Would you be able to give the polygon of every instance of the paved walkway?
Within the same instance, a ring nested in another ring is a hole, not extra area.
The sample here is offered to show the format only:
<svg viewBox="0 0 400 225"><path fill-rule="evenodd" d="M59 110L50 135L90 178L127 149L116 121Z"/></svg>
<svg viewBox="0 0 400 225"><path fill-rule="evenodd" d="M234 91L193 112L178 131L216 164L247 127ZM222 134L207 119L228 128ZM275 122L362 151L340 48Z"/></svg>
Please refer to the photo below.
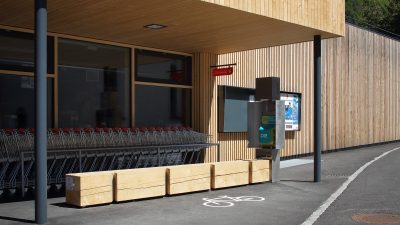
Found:
<svg viewBox="0 0 400 225"><path fill-rule="evenodd" d="M64 204L64 198L57 198L49 199L48 216L50 225L76 225L80 224L107 225L115 224L188 225L205 224L220 225L231 224L246 225L267 224L276 225L280 224L289 225L301 224L334 192L346 181L349 176L366 163L385 152L400 146L400 142L372 147L363 148L323 155L323 178L321 183L312 183L313 164L304 164L285 168L281 170L281 182L276 184L268 183L191 194L147 200L80 209L69 207ZM399 192L400 176L398 172L400 168L400 150L384 157L367 168L321 216L316 223L321 225L334 224L359 224L351 220L351 216L358 213L373 212L382 212L400 214L400 196ZM21 224L27 224L32 221L34 213L34 201L0 204L0 225ZM204 198L213 199L221 196L229 196L236 200L231 207L209 207L204 205ZM260 201L238 201L247 199L237 198L241 196L257 196L251 200L262 200Z"/></svg>

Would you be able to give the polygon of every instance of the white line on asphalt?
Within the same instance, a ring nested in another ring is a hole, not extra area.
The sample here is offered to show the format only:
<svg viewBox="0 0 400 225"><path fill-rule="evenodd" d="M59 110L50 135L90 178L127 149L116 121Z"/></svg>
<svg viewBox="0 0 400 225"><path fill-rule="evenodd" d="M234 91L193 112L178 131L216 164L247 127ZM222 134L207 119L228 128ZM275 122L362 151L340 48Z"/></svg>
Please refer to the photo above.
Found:
<svg viewBox="0 0 400 225"><path fill-rule="evenodd" d="M314 224L317 220L326 210L347 188L351 182L355 180L359 174L360 174L369 166L376 161L383 157L392 152L400 149L400 147L393 149L382 154L370 161L365 164L361 167L348 178L340 187L340 188L335 191L322 205L307 218L308 219L301 224L303 225L310 225Z"/></svg>

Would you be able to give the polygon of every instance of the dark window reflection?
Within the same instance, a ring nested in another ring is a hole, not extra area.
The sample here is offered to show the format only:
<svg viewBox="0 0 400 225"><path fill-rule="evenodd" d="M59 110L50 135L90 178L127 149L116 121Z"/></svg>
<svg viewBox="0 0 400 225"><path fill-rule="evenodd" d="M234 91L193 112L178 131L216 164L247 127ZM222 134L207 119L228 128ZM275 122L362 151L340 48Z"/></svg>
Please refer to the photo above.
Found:
<svg viewBox="0 0 400 225"><path fill-rule="evenodd" d="M171 54L168 53L156 52L145 50L136 50L136 80L140 81L144 81L166 83L187 84L191 84L191 57L187 56Z"/></svg>
<svg viewBox="0 0 400 225"><path fill-rule="evenodd" d="M4 70L10 70L30 72L34 72L34 34L0 29L0 68ZM54 73L54 40L52 37L48 37L48 73Z"/></svg>
<svg viewBox="0 0 400 225"><path fill-rule="evenodd" d="M33 128L35 125L35 100L34 81L33 77L29 77L13 75L0 75L0 128ZM48 90L47 94L48 98L47 114L48 122L48 127L53 127L53 80L48 77L47 84Z"/></svg>
<svg viewBox="0 0 400 225"><path fill-rule="evenodd" d="M59 127L130 127L130 71L129 66L130 56L129 49L118 47L71 40L65 39L61 39L59 43Z"/></svg>
<svg viewBox="0 0 400 225"><path fill-rule="evenodd" d="M137 127L154 126L158 126L162 127L171 126L191 126L191 89L174 88L140 85L136 85L136 113L135 122Z"/></svg>

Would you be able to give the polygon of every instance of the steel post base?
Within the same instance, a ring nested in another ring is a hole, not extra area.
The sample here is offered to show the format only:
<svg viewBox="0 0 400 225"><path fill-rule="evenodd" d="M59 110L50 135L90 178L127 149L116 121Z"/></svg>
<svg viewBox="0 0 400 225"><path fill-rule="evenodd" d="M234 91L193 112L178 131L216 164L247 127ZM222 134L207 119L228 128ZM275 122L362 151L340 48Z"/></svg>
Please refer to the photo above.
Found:
<svg viewBox="0 0 400 225"><path fill-rule="evenodd" d="M256 149L256 157L259 158L266 158L271 160L270 166L271 172L271 182L275 183L280 181L279 173L280 167L280 149Z"/></svg>

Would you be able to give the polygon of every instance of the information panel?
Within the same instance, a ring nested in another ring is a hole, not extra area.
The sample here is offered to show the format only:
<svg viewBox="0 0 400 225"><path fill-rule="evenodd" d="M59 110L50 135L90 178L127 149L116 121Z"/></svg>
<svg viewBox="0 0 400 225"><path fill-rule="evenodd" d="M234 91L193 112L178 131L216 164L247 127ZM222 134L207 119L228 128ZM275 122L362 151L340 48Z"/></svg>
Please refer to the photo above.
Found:
<svg viewBox="0 0 400 225"><path fill-rule="evenodd" d="M285 130L288 131L296 131L300 130L301 109L301 94L297 93L291 93L281 92L281 100L285 100Z"/></svg>

